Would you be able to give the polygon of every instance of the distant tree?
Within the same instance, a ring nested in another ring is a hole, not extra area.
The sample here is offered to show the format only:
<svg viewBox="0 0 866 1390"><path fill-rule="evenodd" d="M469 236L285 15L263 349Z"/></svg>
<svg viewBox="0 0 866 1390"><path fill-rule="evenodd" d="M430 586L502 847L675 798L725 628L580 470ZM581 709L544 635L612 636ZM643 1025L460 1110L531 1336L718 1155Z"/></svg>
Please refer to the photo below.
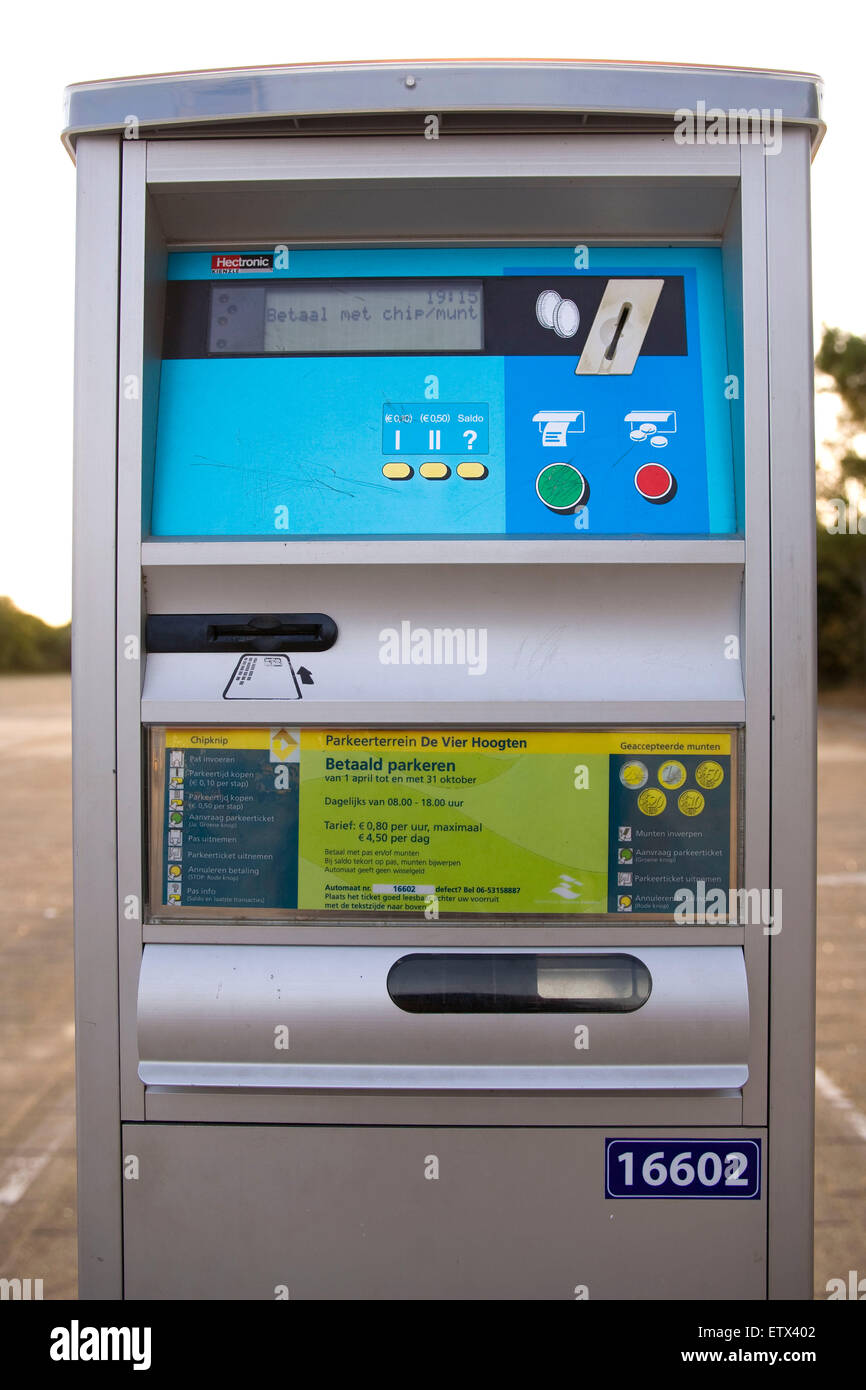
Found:
<svg viewBox="0 0 866 1390"><path fill-rule="evenodd" d="M866 433L866 339L832 328L825 328L816 358L816 367L829 378L828 386L841 400L840 432L834 451L839 474L829 485L818 473L817 589L819 681L825 685L866 680L866 498L861 511L860 500L866 479L866 458L858 449L858 437Z"/></svg>
<svg viewBox="0 0 866 1390"><path fill-rule="evenodd" d="M69 670L70 664L70 624L57 627L50 626L37 617L20 611L10 598L0 596L0 672L43 672Z"/></svg>
<svg viewBox="0 0 866 1390"><path fill-rule="evenodd" d="M866 339L854 335L835 328L825 328L816 358L818 370L833 378L834 389L842 401L845 409L847 423L862 431L866 425Z"/></svg>

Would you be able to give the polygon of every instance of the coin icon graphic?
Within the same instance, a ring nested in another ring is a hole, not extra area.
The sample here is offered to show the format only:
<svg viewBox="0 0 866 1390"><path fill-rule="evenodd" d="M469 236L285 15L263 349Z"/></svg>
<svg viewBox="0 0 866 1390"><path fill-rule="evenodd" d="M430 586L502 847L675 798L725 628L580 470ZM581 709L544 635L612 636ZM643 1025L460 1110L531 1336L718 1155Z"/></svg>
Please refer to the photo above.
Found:
<svg viewBox="0 0 866 1390"><path fill-rule="evenodd" d="M699 786L711 790L721 785L724 779L724 769L718 762L711 760L700 763L694 775Z"/></svg>
<svg viewBox="0 0 866 1390"><path fill-rule="evenodd" d="M620 769L619 775L622 785L630 789L636 790L644 786L648 779L648 770L645 764L637 760L633 760L624 764Z"/></svg>
<svg viewBox="0 0 866 1390"><path fill-rule="evenodd" d="M638 797L638 809L647 816L657 816L665 810L667 803L667 798L662 790L648 786Z"/></svg>
<svg viewBox="0 0 866 1390"><path fill-rule="evenodd" d="M686 768L680 761L670 760L663 763L658 770L658 779L660 784L667 789L673 790L682 786L686 780L687 774Z"/></svg>
<svg viewBox="0 0 866 1390"><path fill-rule="evenodd" d="M687 816L692 817L699 815L705 807L705 799L701 792L694 790L688 790L681 793L678 799L678 806L681 813Z"/></svg>

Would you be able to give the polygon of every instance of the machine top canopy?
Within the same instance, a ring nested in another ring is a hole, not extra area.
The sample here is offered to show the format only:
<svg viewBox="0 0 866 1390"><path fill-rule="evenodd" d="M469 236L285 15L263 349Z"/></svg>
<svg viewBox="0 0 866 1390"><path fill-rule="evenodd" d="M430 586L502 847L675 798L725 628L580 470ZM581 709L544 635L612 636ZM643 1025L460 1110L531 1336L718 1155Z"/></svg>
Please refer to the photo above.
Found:
<svg viewBox="0 0 866 1390"><path fill-rule="evenodd" d="M73 157L78 135L127 131L132 120L147 137L239 133L283 135L341 133L341 120L351 116L353 133L404 133L431 112L437 112L449 133L485 133L490 131L667 130L681 112L767 113L779 121L809 127L814 150L825 133L821 113L821 81L816 75L779 71L656 64L546 60L428 61L400 61L245 68L142 76L79 83L66 88L63 139Z"/></svg>

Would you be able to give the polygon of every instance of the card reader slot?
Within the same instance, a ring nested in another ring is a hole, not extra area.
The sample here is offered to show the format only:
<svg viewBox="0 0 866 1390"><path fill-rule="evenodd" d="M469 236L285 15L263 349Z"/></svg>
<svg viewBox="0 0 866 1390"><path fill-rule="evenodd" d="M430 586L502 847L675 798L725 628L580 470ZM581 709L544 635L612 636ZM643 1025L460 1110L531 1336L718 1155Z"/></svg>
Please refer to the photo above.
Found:
<svg viewBox="0 0 866 1390"><path fill-rule="evenodd" d="M301 613L297 614L186 614L152 615L147 618L146 633L147 649L151 652L169 653L210 652L318 652L328 650L337 641L338 629L333 619L322 613Z"/></svg>

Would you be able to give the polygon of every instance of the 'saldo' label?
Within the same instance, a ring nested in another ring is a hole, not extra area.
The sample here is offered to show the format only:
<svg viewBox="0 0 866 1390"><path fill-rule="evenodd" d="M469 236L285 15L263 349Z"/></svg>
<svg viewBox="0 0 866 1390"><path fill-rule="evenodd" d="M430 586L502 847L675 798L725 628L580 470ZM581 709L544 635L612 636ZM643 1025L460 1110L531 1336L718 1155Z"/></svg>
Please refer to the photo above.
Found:
<svg viewBox="0 0 866 1390"><path fill-rule="evenodd" d="M731 1140L679 1139L607 1139L605 1143L605 1197L609 1199L639 1198L712 1199L756 1199L760 1197L761 1173L761 1140L737 1138Z"/></svg>

